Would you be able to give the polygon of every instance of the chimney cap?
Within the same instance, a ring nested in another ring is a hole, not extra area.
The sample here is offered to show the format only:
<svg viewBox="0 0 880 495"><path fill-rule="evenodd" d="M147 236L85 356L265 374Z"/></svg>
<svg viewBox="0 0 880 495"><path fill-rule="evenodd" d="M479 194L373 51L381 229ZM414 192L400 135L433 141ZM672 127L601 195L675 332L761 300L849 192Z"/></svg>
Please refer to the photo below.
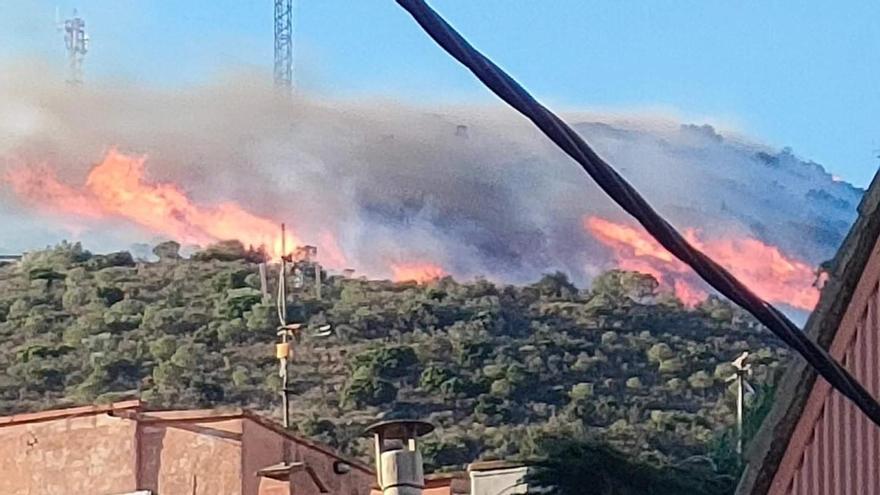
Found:
<svg viewBox="0 0 880 495"><path fill-rule="evenodd" d="M377 434L386 439L392 440L399 439L406 439L414 437L420 437L434 431L434 426L430 423L422 420L406 419L392 419L378 422L368 427L364 432L368 434Z"/></svg>

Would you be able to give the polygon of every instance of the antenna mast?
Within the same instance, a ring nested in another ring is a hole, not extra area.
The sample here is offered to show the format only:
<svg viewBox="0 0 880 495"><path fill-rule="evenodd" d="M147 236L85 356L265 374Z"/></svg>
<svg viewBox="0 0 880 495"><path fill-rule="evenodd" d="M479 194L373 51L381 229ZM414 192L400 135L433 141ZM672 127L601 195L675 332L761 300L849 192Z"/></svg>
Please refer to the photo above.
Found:
<svg viewBox="0 0 880 495"><path fill-rule="evenodd" d="M82 65L89 46L89 38L86 32L84 19L78 16L76 10L73 10L73 17L64 21L63 25L59 24L58 29L64 31L65 43L68 55L68 75L67 82L71 85L78 86L82 84L83 80L83 74Z"/></svg>
<svg viewBox="0 0 880 495"><path fill-rule="evenodd" d="M293 86L293 0L274 0L274 81L277 88L289 94Z"/></svg>
<svg viewBox="0 0 880 495"><path fill-rule="evenodd" d="M281 255L276 306L279 320L279 325L277 331L280 341L276 345L276 357L279 361L279 375L282 380L281 389L283 416L283 424L285 428L290 428L289 387L289 364L293 356L293 345L297 343L303 332L307 332L308 338L323 338L332 335L332 326L327 324L314 328L310 327L303 323L287 323L287 292L287 263L289 262L296 266L293 255L287 252L286 239L286 225L281 223ZM315 264L315 269L319 271L316 276L317 295L320 299L320 265ZM314 252L317 248L306 246L306 252Z"/></svg>

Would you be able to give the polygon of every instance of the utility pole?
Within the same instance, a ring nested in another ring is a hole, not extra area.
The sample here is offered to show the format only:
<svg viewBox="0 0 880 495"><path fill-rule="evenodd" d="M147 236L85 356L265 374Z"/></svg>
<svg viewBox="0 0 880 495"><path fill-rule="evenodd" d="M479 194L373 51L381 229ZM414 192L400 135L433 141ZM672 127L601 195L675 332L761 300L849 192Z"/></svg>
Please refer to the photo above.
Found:
<svg viewBox="0 0 880 495"><path fill-rule="evenodd" d="M274 79L275 87L289 95L293 87L293 0L274 0Z"/></svg>
<svg viewBox="0 0 880 495"><path fill-rule="evenodd" d="M75 9L72 18L65 20L62 25L57 18L58 29L64 31L65 43L68 55L68 76L67 83L71 85L78 86L82 84L83 80L83 74L82 65L89 46L89 38L86 32L84 19L78 16ZM56 17L59 15L56 10Z"/></svg>

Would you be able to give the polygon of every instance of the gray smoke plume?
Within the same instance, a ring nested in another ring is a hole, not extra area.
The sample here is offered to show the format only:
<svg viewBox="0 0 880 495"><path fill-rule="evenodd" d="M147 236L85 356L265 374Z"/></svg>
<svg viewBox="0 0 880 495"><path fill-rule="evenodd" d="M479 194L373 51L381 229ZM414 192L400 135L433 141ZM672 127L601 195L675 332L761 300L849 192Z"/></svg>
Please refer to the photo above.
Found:
<svg viewBox="0 0 880 495"><path fill-rule="evenodd" d="M521 118L500 105L440 107L403 105L388 99L336 100L310 96L281 97L259 77L237 77L207 87L167 90L124 84L92 84L78 89L39 77L39 71L5 70L0 78L0 172L23 162L54 167L63 181L79 187L90 169L111 146L128 153L148 155L147 173L151 181L177 183L200 205L235 200L255 214L289 223L303 240L319 244L331 233L353 268L364 274L387 277L389 263L429 259L459 277L485 276L510 283L533 280L543 272L560 269L582 282L608 265L609 255L583 228L584 215L597 214L619 222L626 218L578 167ZM717 131L709 125L678 124L669 119L579 113L567 116L579 132L677 226L701 228L704 238L719 234L752 236L779 247L786 253L815 265L832 256L853 219L862 190L834 179L820 165L799 159L789 150L777 150ZM87 248L97 251L128 248L136 243L155 242L161 238L123 220L94 223L38 212L0 182L0 253L35 249L65 239L82 241Z"/></svg>

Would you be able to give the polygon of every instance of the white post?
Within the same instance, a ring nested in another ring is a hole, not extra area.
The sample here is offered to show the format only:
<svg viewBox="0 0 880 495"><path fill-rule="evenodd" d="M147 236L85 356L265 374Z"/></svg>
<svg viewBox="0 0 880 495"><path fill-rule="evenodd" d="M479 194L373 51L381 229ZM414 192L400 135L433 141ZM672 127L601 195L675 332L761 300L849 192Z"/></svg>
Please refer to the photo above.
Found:
<svg viewBox="0 0 880 495"><path fill-rule="evenodd" d="M737 440L736 451L739 457L740 462L742 461L743 441L744 434L743 430L744 394L744 372L738 369L737 376L737 409L736 413L737 427Z"/></svg>

